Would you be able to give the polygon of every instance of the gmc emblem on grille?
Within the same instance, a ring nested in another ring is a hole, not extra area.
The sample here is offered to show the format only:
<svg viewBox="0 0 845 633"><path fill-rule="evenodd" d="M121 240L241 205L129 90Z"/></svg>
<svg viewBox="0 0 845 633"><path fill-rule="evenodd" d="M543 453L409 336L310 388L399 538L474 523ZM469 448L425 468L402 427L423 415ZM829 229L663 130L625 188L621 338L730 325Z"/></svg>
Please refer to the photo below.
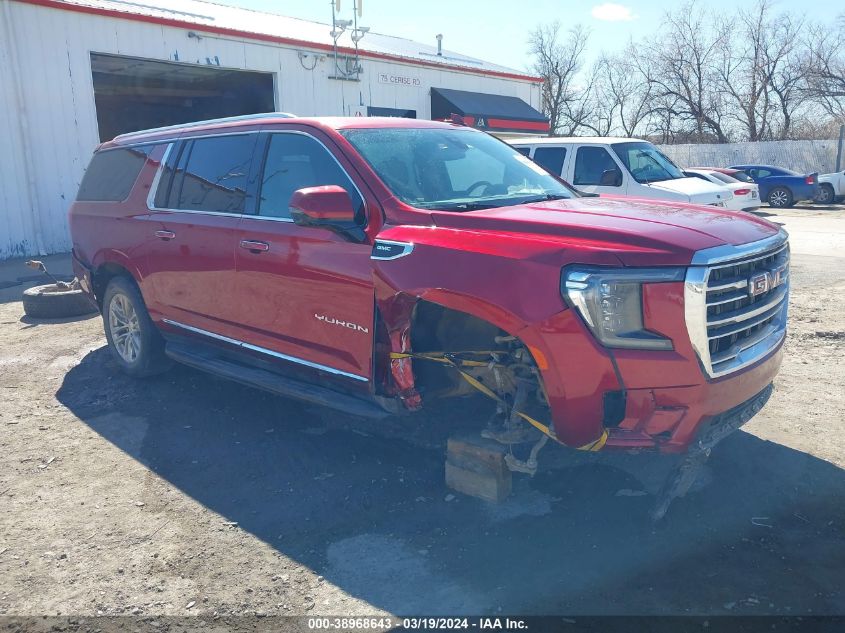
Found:
<svg viewBox="0 0 845 633"><path fill-rule="evenodd" d="M765 293L775 288L784 282L785 278L785 267L779 267L779 268L762 272L751 276L748 280L748 294L752 298Z"/></svg>

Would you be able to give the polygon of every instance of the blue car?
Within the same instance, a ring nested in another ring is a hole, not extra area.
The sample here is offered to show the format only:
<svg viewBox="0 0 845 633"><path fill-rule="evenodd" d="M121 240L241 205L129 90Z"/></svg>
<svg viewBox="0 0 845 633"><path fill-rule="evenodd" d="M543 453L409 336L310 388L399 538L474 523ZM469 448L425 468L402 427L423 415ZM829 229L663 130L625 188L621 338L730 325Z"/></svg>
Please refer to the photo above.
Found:
<svg viewBox="0 0 845 633"><path fill-rule="evenodd" d="M770 207L779 208L792 207L796 201L807 200L811 201L815 198L818 188L818 173L802 175L789 169L766 165L735 165L730 168L743 171L758 185L761 201L767 201Z"/></svg>

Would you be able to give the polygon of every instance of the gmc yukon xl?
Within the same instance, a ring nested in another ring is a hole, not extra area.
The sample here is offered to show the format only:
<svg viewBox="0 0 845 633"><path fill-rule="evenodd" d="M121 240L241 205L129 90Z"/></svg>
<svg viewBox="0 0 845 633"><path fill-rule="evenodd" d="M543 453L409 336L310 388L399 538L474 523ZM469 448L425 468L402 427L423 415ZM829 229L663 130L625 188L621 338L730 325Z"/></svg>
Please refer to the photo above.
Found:
<svg viewBox="0 0 845 633"><path fill-rule="evenodd" d="M146 376L166 369L171 359L248 384L367 417L417 411L430 399L481 393L495 401L498 415L477 424L480 432L505 444L535 446L528 458L511 457L511 469L533 472L537 450L550 439L567 447L601 451L704 452L763 406L782 360L789 286L789 253L786 232L766 220L709 206L583 196L505 143L480 131L449 123L391 118L296 118L271 113L126 134L97 147L70 213L74 266L83 288L99 303L114 362L132 376Z"/></svg>

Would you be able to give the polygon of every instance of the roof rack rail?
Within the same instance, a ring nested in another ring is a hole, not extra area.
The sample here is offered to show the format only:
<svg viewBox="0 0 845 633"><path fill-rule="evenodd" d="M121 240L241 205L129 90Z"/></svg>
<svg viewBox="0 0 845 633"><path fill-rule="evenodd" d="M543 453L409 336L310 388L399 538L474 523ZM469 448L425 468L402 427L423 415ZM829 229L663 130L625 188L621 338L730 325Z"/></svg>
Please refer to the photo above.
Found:
<svg viewBox="0 0 845 633"><path fill-rule="evenodd" d="M284 112L269 112L212 119L141 130L123 134L116 136L113 140L123 140L147 134L177 130L188 129L207 125L259 119L274 118L296 118L296 115Z"/></svg>

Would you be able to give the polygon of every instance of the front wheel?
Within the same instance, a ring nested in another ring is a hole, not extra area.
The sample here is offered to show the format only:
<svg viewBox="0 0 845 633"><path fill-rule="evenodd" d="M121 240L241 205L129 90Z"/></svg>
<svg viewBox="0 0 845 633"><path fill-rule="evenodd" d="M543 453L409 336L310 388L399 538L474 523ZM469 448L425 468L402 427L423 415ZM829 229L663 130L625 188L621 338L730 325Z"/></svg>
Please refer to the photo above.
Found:
<svg viewBox="0 0 845 633"><path fill-rule="evenodd" d="M769 206L775 208L785 208L793 206L794 200L791 191L785 187L776 187L769 193L768 200Z"/></svg>
<svg viewBox="0 0 845 633"><path fill-rule="evenodd" d="M814 199L815 202L826 205L834 203L836 197L832 186L828 184L821 184Z"/></svg>
<svg viewBox="0 0 845 633"><path fill-rule="evenodd" d="M135 377L145 377L159 373L167 369L170 363L164 352L164 341L150 318L139 290L132 281L124 277L115 277L109 282L103 300L103 316L105 332L113 358L124 372Z"/></svg>

